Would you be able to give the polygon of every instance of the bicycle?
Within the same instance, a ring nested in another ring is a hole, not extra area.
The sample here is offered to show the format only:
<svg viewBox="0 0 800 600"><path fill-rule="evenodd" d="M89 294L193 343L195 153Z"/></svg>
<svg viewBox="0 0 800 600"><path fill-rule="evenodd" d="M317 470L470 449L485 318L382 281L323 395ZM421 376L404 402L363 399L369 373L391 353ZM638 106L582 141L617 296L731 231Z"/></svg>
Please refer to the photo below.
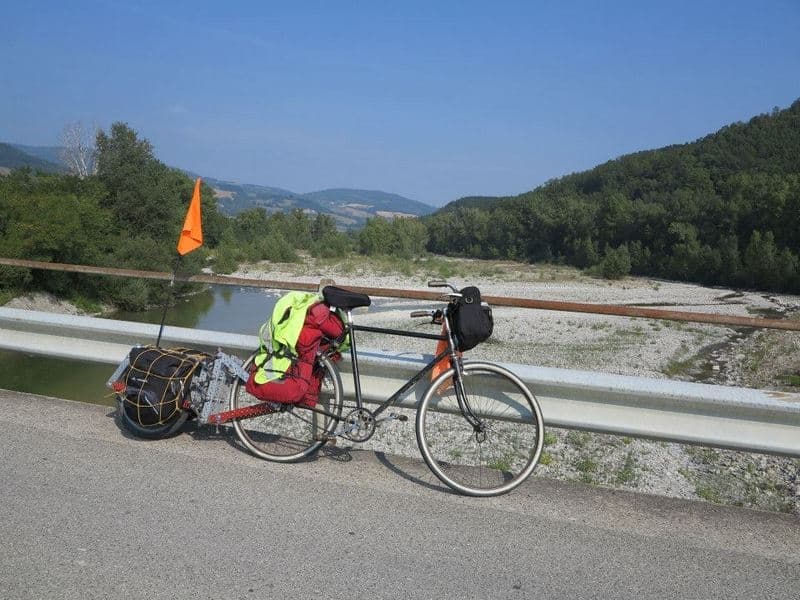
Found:
<svg viewBox="0 0 800 600"><path fill-rule="evenodd" d="M537 465L543 445L544 428L540 406L535 396L516 375L499 365L481 361L464 361L458 347L452 316L461 296L454 287L443 281L432 281L428 287L449 287L446 307L412 312L412 318L428 317L432 324L443 326L441 335L354 324L353 309L371 305L370 296L330 286L321 290L326 303L343 312L346 338L349 344L355 399L345 407L340 373L336 365L340 350L334 340L327 340L317 357L316 367L323 381L316 406L265 402L247 394L242 373L248 372L256 355L247 358L232 385L227 412L208 415L209 423L231 422L240 441L255 456L275 462L296 462L312 456L327 443L341 437L354 442L364 442L371 438L377 426L388 419L407 420L407 415L384 412L406 395L443 360L449 361L448 368L428 385L419 402L416 418L416 438L421 455L429 468L442 482L459 493L474 496L491 496L507 493L524 482ZM426 339L443 343L446 347L394 393L374 410L366 408L362 396L356 337L357 331Z"/></svg>

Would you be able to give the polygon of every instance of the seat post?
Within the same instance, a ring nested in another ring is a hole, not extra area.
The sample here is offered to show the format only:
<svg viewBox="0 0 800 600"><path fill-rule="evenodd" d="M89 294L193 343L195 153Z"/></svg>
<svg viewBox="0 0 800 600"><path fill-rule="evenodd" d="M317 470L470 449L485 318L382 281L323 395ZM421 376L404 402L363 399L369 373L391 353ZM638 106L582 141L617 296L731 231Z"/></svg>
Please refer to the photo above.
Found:
<svg viewBox="0 0 800 600"><path fill-rule="evenodd" d="M350 353L351 357L353 381L356 399L356 404L359 409L362 408L362 398L359 367L357 356L356 341L355 339L352 314L352 309L346 309L347 327L350 340Z"/></svg>

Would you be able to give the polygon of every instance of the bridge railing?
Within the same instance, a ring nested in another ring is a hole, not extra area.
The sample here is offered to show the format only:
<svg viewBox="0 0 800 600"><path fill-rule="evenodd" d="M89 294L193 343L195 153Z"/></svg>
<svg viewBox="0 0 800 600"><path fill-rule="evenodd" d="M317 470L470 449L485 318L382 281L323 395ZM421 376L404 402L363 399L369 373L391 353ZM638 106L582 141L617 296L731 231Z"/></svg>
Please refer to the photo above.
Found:
<svg viewBox="0 0 800 600"><path fill-rule="evenodd" d="M800 394L643 378L574 370L507 364L535 393L541 404L546 424L559 427L800 457ZM114 365L121 361L132 345L152 342L158 336L158 325L15 309L0 307L0 349ZM409 379L426 361L423 357L364 350L359 352L363 392L367 400L383 400ZM167 326L162 333L162 345L195 347L213 349L219 347L244 357L257 347L258 339L254 336ZM344 392L353 394L348 361L342 361ZM410 407L416 406L417 395L413 391L404 404Z"/></svg>

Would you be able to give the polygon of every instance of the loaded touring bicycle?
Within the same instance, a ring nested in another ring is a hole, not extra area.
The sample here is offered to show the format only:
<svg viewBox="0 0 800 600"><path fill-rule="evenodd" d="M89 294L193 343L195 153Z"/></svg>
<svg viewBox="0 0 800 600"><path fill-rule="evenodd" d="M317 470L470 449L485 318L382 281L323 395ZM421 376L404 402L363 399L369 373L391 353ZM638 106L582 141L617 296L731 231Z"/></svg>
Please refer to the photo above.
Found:
<svg viewBox="0 0 800 600"><path fill-rule="evenodd" d="M444 306L411 312L412 318L425 318L442 329L439 334L356 325L353 310L371 305L370 296L328 285L317 300L341 318L340 334L334 338L318 336L308 373L308 385L299 399L274 401L253 382L255 373L269 360L286 357L285 348L265 347L244 361L220 351L214 355L183 349L134 347L107 383L117 394L122 422L135 435L154 438L176 434L188 417L202 424L231 423L241 443L258 458L279 462L294 462L309 458L325 445L341 439L365 443L385 420L408 420L407 413L389 410L411 395L416 399L416 443L428 467L444 483L462 495L489 496L507 493L523 482L535 468L541 454L544 432L541 410L535 396L518 377L504 367L489 362L464 360L462 354L490 336L493 324L491 309L481 301L479 289L470 286L459 290L443 281L432 281L428 286L446 288ZM394 393L382 402L367 404L362 393L357 342L358 331L396 336L428 339L437 343L436 355ZM353 388L352 397L345 397L338 365L343 351L350 354Z"/></svg>

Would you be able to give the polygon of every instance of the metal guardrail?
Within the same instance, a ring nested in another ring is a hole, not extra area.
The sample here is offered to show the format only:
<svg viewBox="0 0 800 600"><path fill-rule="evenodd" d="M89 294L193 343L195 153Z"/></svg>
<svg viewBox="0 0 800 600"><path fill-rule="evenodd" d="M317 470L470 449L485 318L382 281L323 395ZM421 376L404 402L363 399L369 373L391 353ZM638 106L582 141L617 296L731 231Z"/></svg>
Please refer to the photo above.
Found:
<svg viewBox="0 0 800 600"><path fill-rule="evenodd" d="M800 394L653 379L562 369L505 364L532 389L541 403L547 425L607 433L800 457ZM110 364L119 363L133 344L154 342L158 333L158 325L23 310L0 307L0 349ZM363 350L359 352L363 391L367 400L385 399L423 365L423 357ZM162 345L196 347L214 349L218 347L245 356L258 346L258 339L253 336L166 326L162 336ZM352 382L347 373L349 362L344 360L341 364L346 393L352 393ZM407 407L415 405L423 386L423 381L405 400Z"/></svg>
<svg viewBox="0 0 800 600"><path fill-rule="evenodd" d="M483 295L483 299L493 306L500 306L633 317L724 325L800 331L800 321L739 316L620 305L575 302ZM197 275L112 268L5 258L0 257L0 265L16 267L108 276L222 285L244 286L261 288L306 291L317 291L319 286L315 283L288 281L264 280L204 274ZM442 293L432 291L366 287L349 285L347 289L372 296L424 300L438 300Z"/></svg>

